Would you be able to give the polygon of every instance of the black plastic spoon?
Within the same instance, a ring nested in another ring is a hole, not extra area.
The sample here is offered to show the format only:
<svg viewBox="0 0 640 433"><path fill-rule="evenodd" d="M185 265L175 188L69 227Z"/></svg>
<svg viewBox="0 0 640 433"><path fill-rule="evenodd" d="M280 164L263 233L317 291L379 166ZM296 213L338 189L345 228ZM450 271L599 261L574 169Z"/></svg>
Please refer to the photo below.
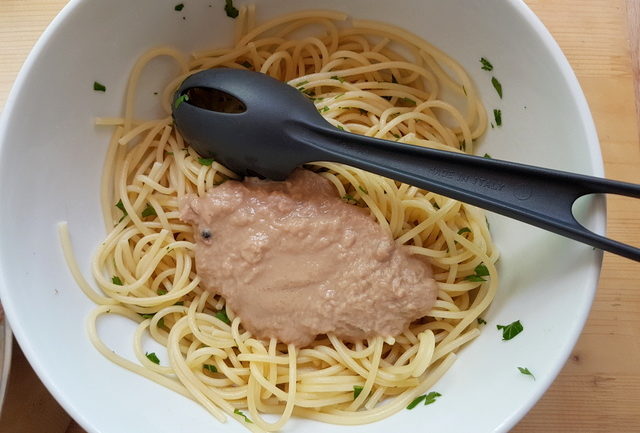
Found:
<svg viewBox="0 0 640 433"><path fill-rule="evenodd" d="M533 225L640 262L640 249L593 233L577 222L572 212L572 206L578 197L594 193L611 193L640 198L640 185L621 182L498 160L432 149L353 134L335 128L324 119L310 100L296 89L263 74L242 70L219 68L196 73L185 80L176 93L173 102L173 115L176 127L185 139L202 157L215 159L240 175L258 175L275 180L283 180L297 167L305 163L323 161L344 163L471 204Z"/></svg>

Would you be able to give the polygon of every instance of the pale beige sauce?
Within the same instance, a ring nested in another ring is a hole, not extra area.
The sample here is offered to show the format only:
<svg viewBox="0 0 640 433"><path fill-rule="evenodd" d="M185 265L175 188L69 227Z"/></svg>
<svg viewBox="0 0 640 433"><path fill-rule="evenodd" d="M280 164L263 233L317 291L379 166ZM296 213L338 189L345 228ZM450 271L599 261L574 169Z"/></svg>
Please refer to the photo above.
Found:
<svg viewBox="0 0 640 433"><path fill-rule="evenodd" d="M318 334L332 333L348 342L374 336L394 336L406 329L411 322L428 314L436 299L437 290L430 266L422 260L411 256L361 208L342 201L328 180L310 171L298 169L284 183L248 178L243 182L229 181L212 189L202 199L190 194L181 201L181 219L194 225L196 244L196 269L204 287L223 296L229 309L241 318L242 324L253 335L261 339L273 337L285 343L292 343L299 347L309 345Z"/></svg>

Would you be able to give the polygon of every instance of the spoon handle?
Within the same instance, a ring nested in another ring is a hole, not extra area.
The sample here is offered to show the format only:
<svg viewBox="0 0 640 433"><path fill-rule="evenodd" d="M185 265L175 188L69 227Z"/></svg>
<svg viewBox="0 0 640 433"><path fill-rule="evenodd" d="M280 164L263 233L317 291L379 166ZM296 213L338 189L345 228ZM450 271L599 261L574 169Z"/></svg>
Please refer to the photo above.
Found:
<svg viewBox="0 0 640 433"><path fill-rule="evenodd" d="M290 130L291 136L312 148L315 161L340 162L394 179L525 222L607 251L635 260L640 262L640 249L594 233L578 223L572 212L572 205L578 197L593 193L610 193L640 198L640 185L638 185L482 157L432 149L353 134L338 130L330 126L316 125L294 121Z"/></svg>

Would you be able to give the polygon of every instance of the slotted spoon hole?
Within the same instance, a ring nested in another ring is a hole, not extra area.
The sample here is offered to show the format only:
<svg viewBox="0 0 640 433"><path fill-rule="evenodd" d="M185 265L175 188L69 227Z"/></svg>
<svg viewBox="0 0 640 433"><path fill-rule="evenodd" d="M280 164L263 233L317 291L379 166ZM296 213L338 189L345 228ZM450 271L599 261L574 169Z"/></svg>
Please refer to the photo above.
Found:
<svg viewBox="0 0 640 433"><path fill-rule="evenodd" d="M206 110L222 113L231 114L238 114L246 112L246 105L236 97L226 92L217 89L197 87L188 89L185 93L189 98L185 101L190 104Z"/></svg>
<svg viewBox="0 0 640 433"><path fill-rule="evenodd" d="M636 217L640 212L640 200L623 195L615 194L598 194L594 193L584 195L575 200L572 207L572 213L579 224L593 232L601 234L597 228L599 224L600 215L599 210L605 207L606 202L607 214L611 215L614 214L618 215L617 221L625 221L616 225L608 225L606 236L616 241L628 243L633 247L640 248L640 223Z"/></svg>

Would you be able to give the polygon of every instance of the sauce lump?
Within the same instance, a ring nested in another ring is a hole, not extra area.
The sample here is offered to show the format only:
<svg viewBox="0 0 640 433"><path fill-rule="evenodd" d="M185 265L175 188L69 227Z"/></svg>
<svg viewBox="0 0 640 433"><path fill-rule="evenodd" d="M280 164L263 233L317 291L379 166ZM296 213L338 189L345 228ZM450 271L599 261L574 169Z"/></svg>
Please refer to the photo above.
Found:
<svg viewBox="0 0 640 433"><path fill-rule="evenodd" d="M194 226L196 242L196 269L204 287L224 297L228 308L241 318L242 324L252 335L262 339L275 338L282 342L300 347L310 345L318 334L334 333L338 338L350 341L376 336L394 336L406 329L411 322L426 315L435 303L437 290L430 265L411 255L401 246L362 209L344 202L328 180L310 171L298 169L284 182L263 181L256 178L246 178L243 182L228 181L212 189L202 198L190 194L181 200L181 218Z"/></svg>

